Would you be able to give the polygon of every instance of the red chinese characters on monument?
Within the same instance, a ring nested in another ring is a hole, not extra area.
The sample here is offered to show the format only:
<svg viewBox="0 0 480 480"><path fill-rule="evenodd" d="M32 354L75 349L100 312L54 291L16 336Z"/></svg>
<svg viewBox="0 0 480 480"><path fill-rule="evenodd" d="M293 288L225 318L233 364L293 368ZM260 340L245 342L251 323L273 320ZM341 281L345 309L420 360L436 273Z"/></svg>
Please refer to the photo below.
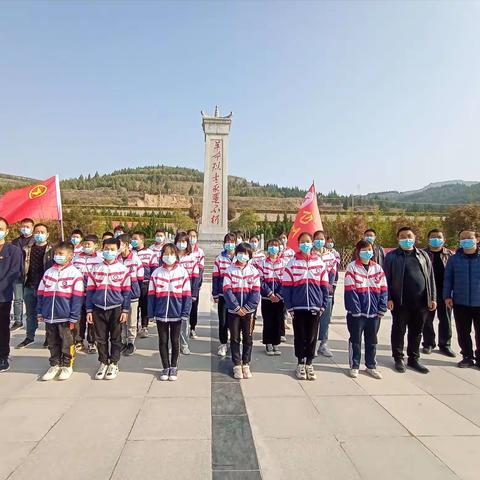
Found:
<svg viewBox="0 0 480 480"><path fill-rule="evenodd" d="M213 139L211 141L211 173L210 171L211 179L211 189L209 193L210 197L210 222L214 225L218 225L221 223L222 203L222 183L223 174L222 170L223 166L223 140Z"/></svg>

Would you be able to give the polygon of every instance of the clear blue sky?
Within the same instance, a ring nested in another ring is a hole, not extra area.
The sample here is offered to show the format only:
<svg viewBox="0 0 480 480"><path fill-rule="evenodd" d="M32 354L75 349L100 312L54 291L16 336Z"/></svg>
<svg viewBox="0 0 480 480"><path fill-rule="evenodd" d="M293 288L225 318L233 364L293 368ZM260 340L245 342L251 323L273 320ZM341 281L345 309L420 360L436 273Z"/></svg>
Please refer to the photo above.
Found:
<svg viewBox="0 0 480 480"><path fill-rule="evenodd" d="M162 163L203 169L203 143L200 109L211 112L218 103L222 113L234 113L230 144L230 173L265 183L306 187L314 177L318 190L349 193L418 188L430 182L451 179L480 180L480 3L471 1L349 2L230 2L76 1L34 2L2 0L0 7L0 172L43 178L59 172L62 178L129 167Z"/></svg>

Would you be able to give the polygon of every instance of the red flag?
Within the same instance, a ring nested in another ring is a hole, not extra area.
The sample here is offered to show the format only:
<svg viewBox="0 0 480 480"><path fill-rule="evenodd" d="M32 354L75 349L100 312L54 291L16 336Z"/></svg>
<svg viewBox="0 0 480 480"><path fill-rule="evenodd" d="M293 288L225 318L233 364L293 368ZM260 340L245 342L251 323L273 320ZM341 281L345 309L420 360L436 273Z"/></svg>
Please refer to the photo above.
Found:
<svg viewBox="0 0 480 480"><path fill-rule="evenodd" d="M298 237L302 232L307 232L313 235L316 230L324 230L318 208L315 186L312 184L306 195L302 204L300 207L288 237L288 247L292 248L294 251L298 251Z"/></svg>
<svg viewBox="0 0 480 480"><path fill-rule="evenodd" d="M0 216L6 218L9 223L14 223L28 217L38 220L62 220L62 212L60 195L59 180L57 175L44 181L19 189L9 191L0 198Z"/></svg>

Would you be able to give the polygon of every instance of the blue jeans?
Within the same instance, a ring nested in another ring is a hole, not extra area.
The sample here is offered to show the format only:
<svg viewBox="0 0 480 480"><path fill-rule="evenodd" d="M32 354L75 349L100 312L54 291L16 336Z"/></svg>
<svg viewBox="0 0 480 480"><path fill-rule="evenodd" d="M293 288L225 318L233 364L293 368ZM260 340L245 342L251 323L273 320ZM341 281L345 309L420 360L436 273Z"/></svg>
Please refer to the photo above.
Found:
<svg viewBox="0 0 480 480"><path fill-rule="evenodd" d="M24 300L23 302L24 292L24 285L22 279L14 284L14 300L13 305L14 323L22 325L23 310L23 306Z"/></svg>
<svg viewBox="0 0 480 480"><path fill-rule="evenodd" d="M329 296L328 299L327 306L325 310L321 316L319 322L319 333L318 337L319 341L325 343L328 339L328 334L329 326L332 314L332 296Z"/></svg>
<svg viewBox="0 0 480 480"><path fill-rule="evenodd" d="M29 287L24 287L24 299L26 310L26 338L27 338L33 341L35 338L35 334L38 327L37 312L37 289Z"/></svg>
<svg viewBox="0 0 480 480"><path fill-rule="evenodd" d="M361 358L361 352L362 332L365 340L365 364L367 368L374 369L376 366L376 355L377 333L380 325L380 321L379 317L372 318L364 317L354 317L347 313L347 324L350 335L349 344L349 358L350 368L355 369L359 369Z"/></svg>

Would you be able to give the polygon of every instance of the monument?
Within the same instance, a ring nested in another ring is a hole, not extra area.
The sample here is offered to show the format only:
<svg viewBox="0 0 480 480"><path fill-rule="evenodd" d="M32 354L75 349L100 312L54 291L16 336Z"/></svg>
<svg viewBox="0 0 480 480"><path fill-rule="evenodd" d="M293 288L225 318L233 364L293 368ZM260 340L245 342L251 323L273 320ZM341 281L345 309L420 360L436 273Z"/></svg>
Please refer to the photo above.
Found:
<svg viewBox="0 0 480 480"><path fill-rule="evenodd" d="M228 138L230 130L232 113L224 117L220 116L218 105L213 116L206 115L202 110L202 125L205 141L205 159L202 214L200 228L200 238L205 247L214 247L218 252L218 247L222 245L224 236L228 231Z"/></svg>

